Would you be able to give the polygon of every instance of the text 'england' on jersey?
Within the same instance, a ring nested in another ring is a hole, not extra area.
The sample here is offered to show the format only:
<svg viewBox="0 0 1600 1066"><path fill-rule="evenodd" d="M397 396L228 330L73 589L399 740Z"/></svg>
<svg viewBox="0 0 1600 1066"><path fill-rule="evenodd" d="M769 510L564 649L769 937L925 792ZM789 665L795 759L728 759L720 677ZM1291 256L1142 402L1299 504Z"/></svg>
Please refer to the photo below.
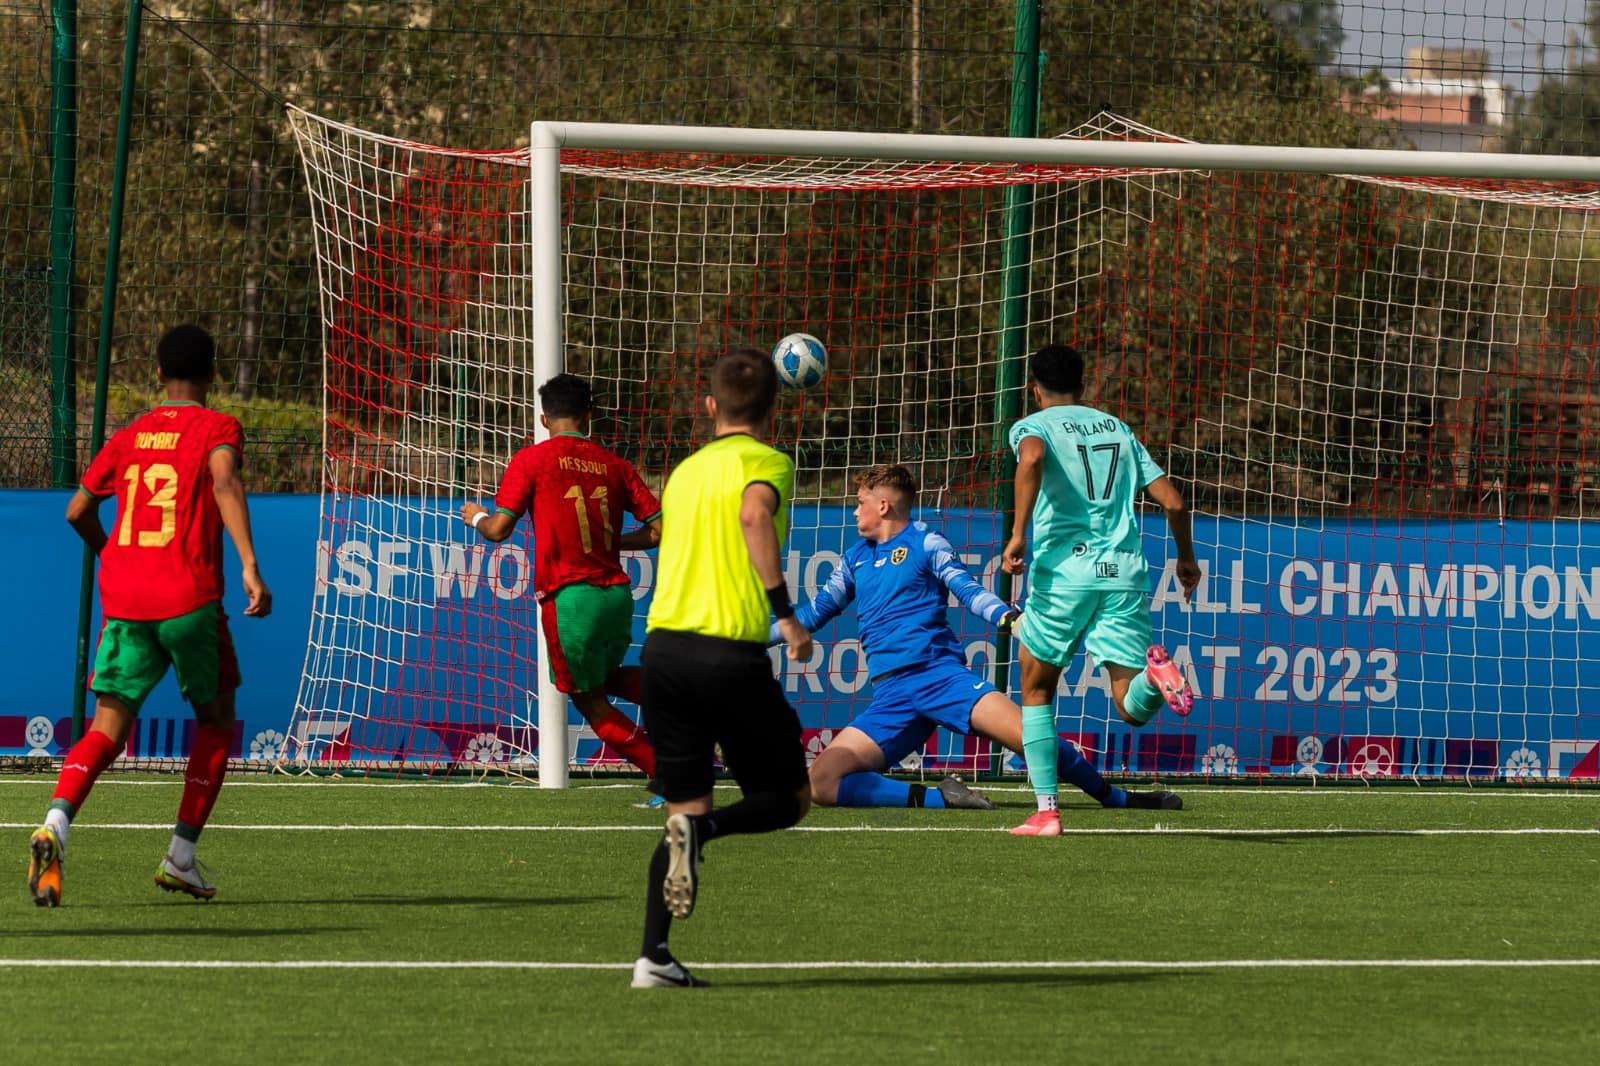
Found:
<svg viewBox="0 0 1600 1066"><path fill-rule="evenodd" d="M1036 436L1045 446L1041 489L1033 511L1034 557L1029 579L1032 589L1045 592L1053 588L1149 589L1148 567L1142 549L1135 504L1141 491L1164 474L1126 424L1108 413L1083 405L1057 405L1027 416L1012 426L1009 439L1013 452L1019 452L1022 439Z"/></svg>

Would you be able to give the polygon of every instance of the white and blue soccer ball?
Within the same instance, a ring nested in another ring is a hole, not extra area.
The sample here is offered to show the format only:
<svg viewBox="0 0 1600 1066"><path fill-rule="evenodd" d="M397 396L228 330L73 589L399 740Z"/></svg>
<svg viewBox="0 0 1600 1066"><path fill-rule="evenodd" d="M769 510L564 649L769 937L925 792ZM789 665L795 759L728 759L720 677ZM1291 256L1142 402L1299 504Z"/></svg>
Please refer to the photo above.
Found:
<svg viewBox="0 0 1600 1066"><path fill-rule="evenodd" d="M827 372L827 351L820 340L808 333L798 332L786 336L779 341L772 350L772 359L781 384L790 389L803 389L811 387L822 381Z"/></svg>

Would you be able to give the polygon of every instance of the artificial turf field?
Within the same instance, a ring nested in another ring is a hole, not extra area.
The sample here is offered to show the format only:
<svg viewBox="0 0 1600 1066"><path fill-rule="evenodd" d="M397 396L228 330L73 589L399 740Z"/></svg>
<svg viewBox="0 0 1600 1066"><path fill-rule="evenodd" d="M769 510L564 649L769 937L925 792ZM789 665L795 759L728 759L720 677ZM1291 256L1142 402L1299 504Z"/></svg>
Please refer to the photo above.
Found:
<svg viewBox="0 0 1600 1066"><path fill-rule="evenodd" d="M11 1013L18 1062L595 1062L702 1063L914 1061L1172 1063L1595 1061L1600 1041L1600 793L1492 788L1187 788L1184 812L1112 812L1072 800L1061 840L1014 839L1001 830L1025 818L1032 801L1023 791L997 791L998 812L816 810L799 831L718 841L708 847L696 914L674 927L674 951L716 986L702 991L628 989L628 969L638 949L645 866L662 815L641 809L637 784L546 792L522 785L307 783L238 775L225 790L199 849L220 889L210 904L165 894L152 885L182 785L179 778L104 778L72 830L62 909L35 909L23 886L27 833L41 818L54 781L42 776L0 777L0 819L12 852L12 894L0 920L0 994Z"/></svg>

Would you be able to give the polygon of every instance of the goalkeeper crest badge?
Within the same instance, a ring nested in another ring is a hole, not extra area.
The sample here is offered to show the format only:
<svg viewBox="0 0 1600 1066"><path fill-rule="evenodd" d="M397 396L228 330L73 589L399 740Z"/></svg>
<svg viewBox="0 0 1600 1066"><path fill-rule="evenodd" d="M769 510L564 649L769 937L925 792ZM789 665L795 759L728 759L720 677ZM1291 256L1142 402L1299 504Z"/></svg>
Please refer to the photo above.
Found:
<svg viewBox="0 0 1600 1066"><path fill-rule="evenodd" d="M906 547L902 546L896 548L891 552L890 559L891 564L898 565L904 562L909 553Z"/></svg>

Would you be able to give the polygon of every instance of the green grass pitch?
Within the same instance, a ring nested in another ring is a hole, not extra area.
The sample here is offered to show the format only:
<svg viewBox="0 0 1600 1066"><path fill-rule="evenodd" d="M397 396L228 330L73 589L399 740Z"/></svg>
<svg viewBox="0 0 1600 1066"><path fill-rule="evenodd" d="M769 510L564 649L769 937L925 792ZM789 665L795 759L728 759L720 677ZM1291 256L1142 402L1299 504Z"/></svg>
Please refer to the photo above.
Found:
<svg viewBox="0 0 1600 1066"><path fill-rule="evenodd" d="M661 815L637 808L643 788L306 783L237 776L224 791L200 850L221 890L209 905L163 894L152 885L182 782L117 775L101 783L72 831L61 910L33 908L23 887L27 832L41 817L53 783L44 777L0 777L0 805L14 878L0 924L0 994L38 1062L373 1063L425 1062L686 1063L923 1061L1169 1063L1584 1061L1600 1048L1600 793L1501 789L1187 789L1184 812L1106 812L1074 799L1062 840L1013 839L1001 831L1027 815L1029 796L1011 788L997 812L816 811L800 831L719 841L708 847L697 914L674 927L674 950L716 985L704 991L629 990L627 969L637 952L645 865Z"/></svg>

